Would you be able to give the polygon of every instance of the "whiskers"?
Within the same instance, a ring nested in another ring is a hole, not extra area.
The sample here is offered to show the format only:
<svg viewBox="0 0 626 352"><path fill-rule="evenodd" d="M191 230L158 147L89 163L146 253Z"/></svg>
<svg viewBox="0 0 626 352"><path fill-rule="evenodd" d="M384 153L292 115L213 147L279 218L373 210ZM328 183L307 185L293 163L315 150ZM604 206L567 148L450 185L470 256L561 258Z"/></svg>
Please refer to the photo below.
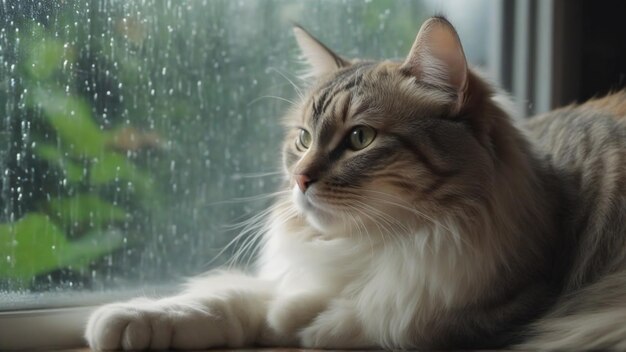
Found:
<svg viewBox="0 0 626 352"><path fill-rule="evenodd" d="M274 99L285 102L289 103L291 106L295 106L296 104L297 103L289 99L278 96L268 95L264 95L266 96L261 96L250 101L247 105L249 106L263 99Z"/></svg>
<svg viewBox="0 0 626 352"><path fill-rule="evenodd" d="M297 85L285 74L278 69L273 67L271 67L267 70L272 71L273 71L278 74L282 77L292 86L294 90L301 100L304 100L304 95L302 92L301 88Z"/></svg>
<svg viewBox="0 0 626 352"><path fill-rule="evenodd" d="M300 87L291 79L284 73L278 69L273 67L268 69L268 71L277 73L279 75L288 82L298 96L299 100L302 101L304 100L304 95ZM248 104L248 106L253 104L263 99L269 98L270 99L275 99L281 101L286 102L293 106L297 105L297 102L283 97L272 95L264 95L252 100Z"/></svg>
<svg viewBox="0 0 626 352"><path fill-rule="evenodd" d="M288 198L274 202L276 203L257 213L251 217L235 223L223 226L225 232L237 232L237 235L224 246L207 265L208 267L229 250L235 248L233 254L226 260L225 264L229 269L238 266L248 267L255 256L259 246L262 242L263 235L269 231L269 228L285 222L297 215L297 211L290 205L291 200ZM235 199L218 203L247 203L260 200L277 199L290 193L289 189L276 192L249 197Z"/></svg>
<svg viewBox="0 0 626 352"><path fill-rule="evenodd" d="M284 195L290 193L290 191L286 190L285 191L281 191L263 194L253 196L243 197L238 197L227 200L215 202L208 204L209 206L213 206L227 204L236 204L245 203L263 200L273 199L281 195ZM224 226L229 226L228 224Z"/></svg>
<svg viewBox="0 0 626 352"><path fill-rule="evenodd" d="M273 171L275 172L271 172L249 173L234 173L231 175L231 179L236 181L237 180L245 179L250 178L258 178L274 176L281 176L285 173L282 171Z"/></svg>
<svg viewBox="0 0 626 352"><path fill-rule="evenodd" d="M463 237L454 223L432 217L396 195L373 190L368 190L360 194L351 193L343 198L341 204L325 204L329 207L323 211L329 211L336 220L341 221L347 232L341 236L354 236L365 245L369 244L372 254L376 246L407 243L406 241L415 241L422 250L435 253L441 250L452 248L459 252L471 247L468 239ZM225 231L238 233L215 257L210 264L233 248L232 254L226 261L226 267L242 266L247 267L254 260L265 235L272 229L280 228L283 224L300 215L291 198L292 189L235 199L219 203L247 203L274 200L274 204L248 218L224 227Z"/></svg>
<svg viewBox="0 0 626 352"><path fill-rule="evenodd" d="M462 236L459 230L417 209L413 205L397 196L383 192L371 190L367 190L364 195L351 193L349 204L343 206L355 215L353 222L360 219L360 224L356 225L356 232L363 233L361 228L365 227L368 235L374 232L379 235L383 243L389 240L394 241L403 241L409 238L419 240L422 246L434 251L442 249L448 243L452 243L458 252L472 247L470 242ZM410 217L402 220L372 205L373 203L384 204L392 209L396 208L409 214L417 221L412 225ZM421 222L426 222L428 230L423 232L417 224ZM370 229L368 230L365 221L369 223ZM411 236L420 233L419 237ZM373 227L377 231L372 231Z"/></svg>

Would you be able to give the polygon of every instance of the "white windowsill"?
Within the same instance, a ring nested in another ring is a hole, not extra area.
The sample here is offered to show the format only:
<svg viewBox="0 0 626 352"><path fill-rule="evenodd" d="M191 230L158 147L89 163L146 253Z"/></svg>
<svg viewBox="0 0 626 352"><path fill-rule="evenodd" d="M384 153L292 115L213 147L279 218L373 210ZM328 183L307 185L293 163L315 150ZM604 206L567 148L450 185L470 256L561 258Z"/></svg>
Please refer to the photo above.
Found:
<svg viewBox="0 0 626 352"><path fill-rule="evenodd" d="M105 292L82 292L27 294L11 294L3 293L0 299L0 351L13 350L48 350L85 347L86 343L83 337L85 326L90 313L100 305L116 301L125 300L138 296L149 297L157 297L172 294L177 287L151 287L147 289Z"/></svg>
<svg viewBox="0 0 626 352"><path fill-rule="evenodd" d="M83 337L84 329L88 316L96 307L86 307L64 308L51 309L29 310L0 313L0 350L29 350L36 349L45 350L82 347L86 345Z"/></svg>

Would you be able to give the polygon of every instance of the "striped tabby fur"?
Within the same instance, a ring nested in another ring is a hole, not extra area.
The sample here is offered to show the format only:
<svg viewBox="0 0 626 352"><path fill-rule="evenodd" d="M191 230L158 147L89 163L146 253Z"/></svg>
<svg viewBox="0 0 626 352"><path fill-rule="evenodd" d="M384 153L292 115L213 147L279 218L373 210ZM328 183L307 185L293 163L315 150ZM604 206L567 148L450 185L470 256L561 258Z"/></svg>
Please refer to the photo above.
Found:
<svg viewBox="0 0 626 352"><path fill-rule="evenodd" d="M374 127L386 139L363 154L324 161L331 165L310 161L323 172L319 195L349 208L371 189L380 189L423 214L408 221L400 216L400 223L418 227L453 219L460 238L434 237L423 240L425 249L414 256L447 255L456 265L438 267L440 258L430 258L434 264L423 285L441 287L429 304L440 304L440 310L426 310L432 317L420 317L421 309L415 308L416 326L412 326L408 343L383 345L387 347L466 348L487 348L509 346L544 349L597 348L626 348L626 123L626 92L621 92L580 105L567 107L532 119L521 126L514 127L508 115L494 100L495 92L485 81L469 70L461 111L450 111L450 96L454 97L455 91L417 79L410 88L406 86L406 72L399 62L357 62L343 66L323 77L302 106L287 120L317 131L320 147L331 143L329 138L358 115L358 122ZM286 164L291 175L302 171L289 167L304 162L291 143L295 136L289 135L285 146ZM441 249L453 245L458 252L451 254ZM417 257L411 265L423 265ZM432 19L445 25L446 20Z"/></svg>
<svg viewBox="0 0 626 352"><path fill-rule="evenodd" d="M218 271L192 281L180 295L158 300L142 299L100 307L88 321L86 337L93 349L199 349L224 346L297 346L315 348L421 348L626 349L626 93L621 92L583 104L565 107L515 126L493 87L468 68L457 34L444 18L432 18L424 24L408 57L402 62L349 61L338 56L302 29L295 28L296 38L311 68L308 91L285 117L286 136L283 148L285 188L270 211L257 271L252 275Z"/></svg>

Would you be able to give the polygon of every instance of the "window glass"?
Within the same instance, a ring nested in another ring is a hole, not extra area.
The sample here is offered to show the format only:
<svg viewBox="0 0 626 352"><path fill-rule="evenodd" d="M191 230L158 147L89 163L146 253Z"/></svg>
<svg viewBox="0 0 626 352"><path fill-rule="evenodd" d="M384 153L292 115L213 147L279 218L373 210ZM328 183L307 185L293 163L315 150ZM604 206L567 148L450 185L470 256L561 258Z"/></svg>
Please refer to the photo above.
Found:
<svg viewBox="0 0 626 352"><path fill-rule="evenodd" d="M436 12L446 12L457 24L471 62L486 65L488 0L440 2L432 1L248 1L125 1L119 0L43 1L1 0L0 5L0 227L0 310L17 306L49 305L55 293L112 291L180 282L183 278L229 262L235 247L247 249L240 258L245 264L254 246L255 223L249 219L267 206L281 182L280 167L281 115L298 96L293 85L302 85L298 78L297 48L290 29L292 20L301 24L345 57L402 58L408 51L423 20ZM233 247L223 248L244 231Z"/></svg>

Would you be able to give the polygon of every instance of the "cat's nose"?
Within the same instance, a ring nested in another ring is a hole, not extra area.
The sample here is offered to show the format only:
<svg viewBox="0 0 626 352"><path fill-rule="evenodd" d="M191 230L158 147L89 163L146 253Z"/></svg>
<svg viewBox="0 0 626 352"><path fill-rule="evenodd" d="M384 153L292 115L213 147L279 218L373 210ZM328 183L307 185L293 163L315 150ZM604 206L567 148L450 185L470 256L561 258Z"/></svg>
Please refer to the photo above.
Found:
<svg viewBox="0 0 626 352"><path fill-rule="evenodd" d="M314 181L308 176L304 174L299 174L295 175L295 180L299 188L304 194L306 191L309 187Z"/></svg>

